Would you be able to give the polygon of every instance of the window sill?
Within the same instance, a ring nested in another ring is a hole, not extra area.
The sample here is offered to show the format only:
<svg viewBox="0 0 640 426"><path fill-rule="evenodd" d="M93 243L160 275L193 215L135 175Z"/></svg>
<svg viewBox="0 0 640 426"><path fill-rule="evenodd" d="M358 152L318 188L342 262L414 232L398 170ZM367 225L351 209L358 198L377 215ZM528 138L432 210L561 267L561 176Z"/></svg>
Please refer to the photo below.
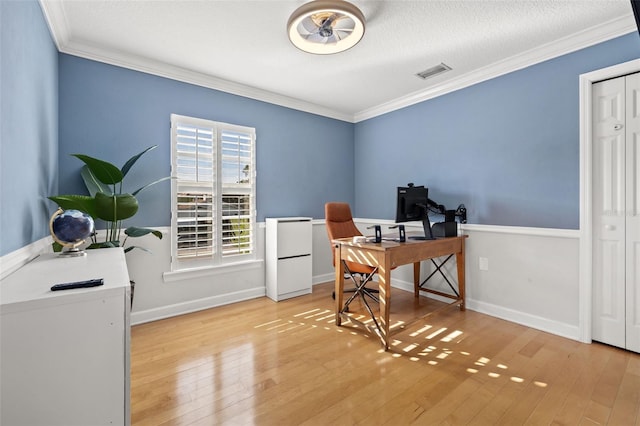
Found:
<svg viewBox="0 0 640 426"><path fill-rule="evenodd" d="M163 278L164 282L170 282L179 281L202 277L231 273L241 272L262 267L264 263L263 259L259 259L213 266L209 266L197 268L185 269L175 271L163 272Z"/></svg>

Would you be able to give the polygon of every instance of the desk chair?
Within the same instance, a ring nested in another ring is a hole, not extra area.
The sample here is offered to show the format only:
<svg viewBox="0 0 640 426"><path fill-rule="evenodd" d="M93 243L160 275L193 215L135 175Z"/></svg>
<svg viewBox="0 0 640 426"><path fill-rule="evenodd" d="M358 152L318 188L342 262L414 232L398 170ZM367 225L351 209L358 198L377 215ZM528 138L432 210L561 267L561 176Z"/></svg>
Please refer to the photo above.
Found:
<svg viewBox="0 0 640 426"><path fill-rule="evenodd" d="M349 203L333 202L329 202L325 204L325 216L326 228L330 242L335 239L362 236L362 233L358 229L353 221ZM378 293L378 289L367 288L366 284L370 282L379 269L366 265L347 261L343 261L344 266L347 277L352 280L355 286L353 289L345 289L344 292L352 292L354 293L345 303L343 311L347 313L349 304L359 295L372 316L374 316L365 298L365 295L378 303L378 299L374 293ZM335 251L332 243L333 264L335 268ZM335 290L333 296L335 299Z"/></svg>

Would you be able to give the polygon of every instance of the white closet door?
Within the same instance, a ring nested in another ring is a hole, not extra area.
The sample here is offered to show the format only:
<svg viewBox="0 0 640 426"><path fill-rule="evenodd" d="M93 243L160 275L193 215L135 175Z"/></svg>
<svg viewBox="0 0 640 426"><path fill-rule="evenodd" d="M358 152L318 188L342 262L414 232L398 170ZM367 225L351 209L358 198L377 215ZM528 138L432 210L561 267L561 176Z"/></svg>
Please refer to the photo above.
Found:
<svg viewBox="0 0 640 426"><path fill-rule="evenodd" d="M633 74L626 77L626 124L627 128L626 135L626 208L626 295L626 348L636 352L640 352L640 74Z"/></svg>
<svg viewBox="0 0 640 426"><path fill-rule="evenodd" d="M592 336L594 340L640 352L640 73L601 82L593 85L593 238L593 325Z"/></svg>
<svg viewBox="0 0 640 426"><path fill-rule="evenodd" d="M623 77L593 84L593 255L593 319L592 339L621 347L625 347L625 330L626 326L625 309L626 290L625 249L625 212L626 208L625 177L625 81Z"/></svg>

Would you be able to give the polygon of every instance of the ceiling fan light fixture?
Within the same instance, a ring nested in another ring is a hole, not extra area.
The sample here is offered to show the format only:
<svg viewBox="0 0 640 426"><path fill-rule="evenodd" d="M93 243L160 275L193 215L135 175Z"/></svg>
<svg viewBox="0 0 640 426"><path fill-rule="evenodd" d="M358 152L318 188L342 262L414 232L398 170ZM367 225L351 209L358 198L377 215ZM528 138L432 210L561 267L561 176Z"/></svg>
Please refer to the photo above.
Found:
<svg viewBox="0 0 640 426"><path fill-rule="evenodd" d="M293 12L288 21L287 28L289 38L293 45L305 52L322 55L342 52L356 45L363 37L365 30L365 21L364 16L358 7L344 0L313 0L301 6Z"/></svg>

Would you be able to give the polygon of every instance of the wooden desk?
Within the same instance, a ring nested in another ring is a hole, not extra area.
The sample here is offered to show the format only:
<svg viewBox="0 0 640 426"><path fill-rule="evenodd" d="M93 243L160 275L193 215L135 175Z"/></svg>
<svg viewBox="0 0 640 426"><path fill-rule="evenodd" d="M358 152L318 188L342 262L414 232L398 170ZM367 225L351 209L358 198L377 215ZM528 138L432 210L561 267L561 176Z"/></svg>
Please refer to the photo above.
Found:
<svg viewBox="0 0 640 426"><path fill-rule="evenodd" d="M467 235L431 240L409 240L402 243L390 241L384 241L380 243L354 243L351 238L333 240L335 251L336 260L345 260L367 265L378 268L379 298L379 313L377 330L373 330L379 335L386 350L389 349L390 336L389 323L391 296L391 272L392 268L402 265L413 263L414 267L414 293L417 298L421 290L453 299L452 304L458 303L461 310L465 310L465 241ZM458 294L452 295L422 287L420 287L420 261L455 254L457 266ZM343 262L338 261L335 268L335 289L336 325L340 326L343 318L354 321L342 312L344 295L344 276L345 270Z"/></svg>

